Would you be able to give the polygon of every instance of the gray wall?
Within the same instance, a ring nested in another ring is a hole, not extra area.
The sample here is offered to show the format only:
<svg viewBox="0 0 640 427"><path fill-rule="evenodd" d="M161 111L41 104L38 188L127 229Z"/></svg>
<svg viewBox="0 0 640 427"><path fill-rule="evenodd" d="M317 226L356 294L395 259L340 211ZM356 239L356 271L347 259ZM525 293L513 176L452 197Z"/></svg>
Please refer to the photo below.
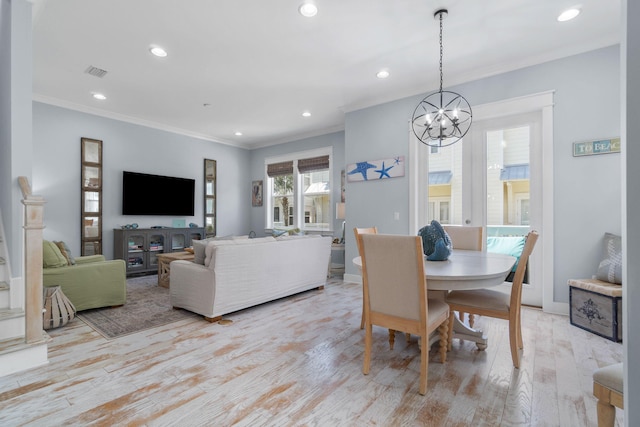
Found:
<svg viewBox="0 0 640 427"><path fill-rule="evenodd" d="M32 57L31 4L23 0L0 0L0 206L11 267L11 274L13 278L22 276L21 237L22 214L21 193L17 183L18 176L25 176L31 179L31 164L32 148L31 129Z"/></svg>
<svg viewBox="0 0 640 427"><path fill-rule="evenodd" d="M638 1L624 0L623 5L623 50L622 87L623 123L624 137L623 142L625 178L623 221L624 230L623 241L623 312L623 338L625 375L624 406L624 418L625 426L640 426L640 372L634 364L640 357L640 335L635 332L634 326L640 322L640 312L637 308L640 304L640 264L635 262L640 258L640 221L638 217L640 210L640 167L640 147L637 136L640 132L640 80L640 27L636 24L640 18L640 5Z"/></svg>
<svg viewBox="0 0 640 427"><path fill-rule="evenodd" d="M554 90L554 149L553 153L555 234L553 238L555 251L554 300L558 302L568 302L568 278L589 277L594 274L602 252L602 239L605 231L621 234L620 208L621 204L621 191L620 154L613 154L576 158L572 156L572 142L620 136L620 83L619 46L614 46L472 82L452 88L466 97L472 106L547 91ZM345 128L345 150L346 164L401 155L408 156L408 121L414 108L425 95L411 97L346 114ZM377 225L384 233L409 233L409 176L407 172L406 177L372 182L347 183L347 229ZM349 239L346 248L346 260L352 259L358 253L354 241ZM347 273L358 274L355 268L347 261ZM400 212L400 221L394 220L393 212Z"/></svg>
<svg viewBox="0 0 640 427"><path fill-rule="evenodd" d="M332 208L335 215L335 203L340 200L341 180L341 171L345 169L344 154L344 149L345 145L344 136L344 132L338 132L320 136L254 150L251 153L251 180L265 180L265 158L291 153L325 147L333 146L332 193L334 197L332 201ZM266 203L261 207L251 207L251 218L250 229L256 232L258 236L264 235L265 225L265 214ZM341 236L342 228L342 220L334 220L333 228L334 232L334 236ZM251 189L247 188L245 192L249 193Z"/></svg>
<svg viewBox="0 0 640 427"><path fill-rule="evenodd" d="M162 216L121 216L122 170L195 179L195 216L183 217L187 223L194 222L203 227L203 158L217 160L217 221L218 235L235 234L246 234L249 221L250 195L250 151L203 140L40 103L33 102L33 135L35 154L33 160L33 190L46 198L44 238L50 240L65 240L74 254L80 254L80 138L85 137L103 140L103 252L108 259L113 257L113 229L136 222L142 228L158 225L170 226L174 217Z"/></svg>

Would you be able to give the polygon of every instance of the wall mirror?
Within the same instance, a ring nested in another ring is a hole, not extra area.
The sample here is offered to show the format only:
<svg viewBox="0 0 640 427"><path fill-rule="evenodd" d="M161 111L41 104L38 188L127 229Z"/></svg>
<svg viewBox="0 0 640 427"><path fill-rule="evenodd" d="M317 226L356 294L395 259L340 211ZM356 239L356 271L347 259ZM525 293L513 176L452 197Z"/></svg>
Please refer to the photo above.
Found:
<svg viewBox="0 0 640 427"><path fill-rule="evenodd" d="M102 141L88 138L81 138L81 256L102 254Z"/></svg>
<svg viewBox="0 0 640 427"><path fill-rule="evenodd" d="M206 237L211 237L216 236L217 232L216 227L216 177L217 167L216 160L204 159L204 211L205 231Z"/></svg>

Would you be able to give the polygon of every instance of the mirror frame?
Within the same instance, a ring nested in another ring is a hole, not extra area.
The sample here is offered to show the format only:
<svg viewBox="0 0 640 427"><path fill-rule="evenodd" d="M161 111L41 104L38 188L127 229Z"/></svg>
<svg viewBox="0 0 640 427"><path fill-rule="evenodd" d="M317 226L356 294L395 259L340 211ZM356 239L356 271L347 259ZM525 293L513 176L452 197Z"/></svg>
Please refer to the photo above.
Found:
<svg viewBox="0 0 640 427"><path fill-rule="evenodd" d="M81 206L81 256L102 255L102 202L103 198L102 191L103 186L102 165L102 147L103 141L84 137L81 140ZM89 210L88 193L97 193L98 201L97 211L93 209ZM97 182L95 181L96 177L89 177L85 176L87 168L92 168L97 169ZM89 155L95 153L88 148L97 143L98 156L97 162ZM91 220L91 224L87 223ZM91 229L91 233L87 232Z"/></svg>
<svg viewBox="0 0 640 427"><path fill-rule="evenodd" d="M216 200L217 192L216 184L217 180L217 161L210 159L204 159L204 183L203 187L204 201L203 205L204 217L205 237L207 238L216 236L217 232L217 226L216 222L217 212L217 204ZM207 187L210 183L212 187L212 194L207 194ZM211 204L211 212L207 212L207 205L210 200ZM208 174L208 168L211 167L213 172L212 174ZM210 220L210 225L207 221Z"/></svg>

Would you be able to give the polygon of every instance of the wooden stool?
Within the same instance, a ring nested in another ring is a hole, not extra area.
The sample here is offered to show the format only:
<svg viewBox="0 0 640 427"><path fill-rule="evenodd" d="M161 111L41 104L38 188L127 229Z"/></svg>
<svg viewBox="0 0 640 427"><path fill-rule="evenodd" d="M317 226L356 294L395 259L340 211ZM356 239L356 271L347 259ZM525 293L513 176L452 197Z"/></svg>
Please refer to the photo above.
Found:
<svg viewBox="0 0 640 427"><path fill-rule="evenodd" d="M624 409L623 400L623 364L619 363L598 369L593 373L593 394L598 399L597 408L597 417L598 427L613 427L615 422L615 408Z"/></svg>

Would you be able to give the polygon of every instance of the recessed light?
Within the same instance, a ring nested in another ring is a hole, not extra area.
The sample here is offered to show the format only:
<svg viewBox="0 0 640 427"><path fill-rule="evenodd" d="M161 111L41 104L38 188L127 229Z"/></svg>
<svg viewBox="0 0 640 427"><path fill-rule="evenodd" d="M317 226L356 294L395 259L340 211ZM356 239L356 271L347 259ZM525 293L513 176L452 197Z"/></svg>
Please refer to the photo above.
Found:
<svg viewBox="0 0 640 427"><path fill-rule="evenodd" d="M155 46L150 48L150 52L154 55L158 57L165 57L167 56L167 52L163 49L160 47Z"/></svg>
<svg viewBox="0 0 640 427"><path fill-rule="evenodd" d="M306 2L299 6L299 12L302 16L307 17L312 17L316 15L318 11L317 7L314 3Z"/></svg>
<svg viewBox="0 0 640 427"><path fill-rule="evenodd" d="M376 77L380 79L384 79L388 77L389 77L390 74L388 70L379 70L381 71L377 72Z"/></svg>
<svg viewBox="0 0 640 427"><path fill-rule="evenodd" d="M101 100L106 100L106 96L100 93L93 93L93 97L96 99Z"/></svg>
<svg viewBox="0 0 640 427"><path fill-rule="evenodd" d="M310 117L311 115L311 113L307 111L306 111L302 113L302 116L305 117Z"/></svg>
<svg viewBox="0 0 640 427"><path fill-rule="evenodd" d="M572 8L564 11L559 15L557 19L559 22L563 22L568 21L575 18L576 17L580 14L580 9L578 8Z"/></svg>
<svg viewBox="0 0 640 427"><path fill-rule="evenodd" d="M233 134L236 136L242 136L243 134L242 132L238 131L237 131Z"/></svg>

